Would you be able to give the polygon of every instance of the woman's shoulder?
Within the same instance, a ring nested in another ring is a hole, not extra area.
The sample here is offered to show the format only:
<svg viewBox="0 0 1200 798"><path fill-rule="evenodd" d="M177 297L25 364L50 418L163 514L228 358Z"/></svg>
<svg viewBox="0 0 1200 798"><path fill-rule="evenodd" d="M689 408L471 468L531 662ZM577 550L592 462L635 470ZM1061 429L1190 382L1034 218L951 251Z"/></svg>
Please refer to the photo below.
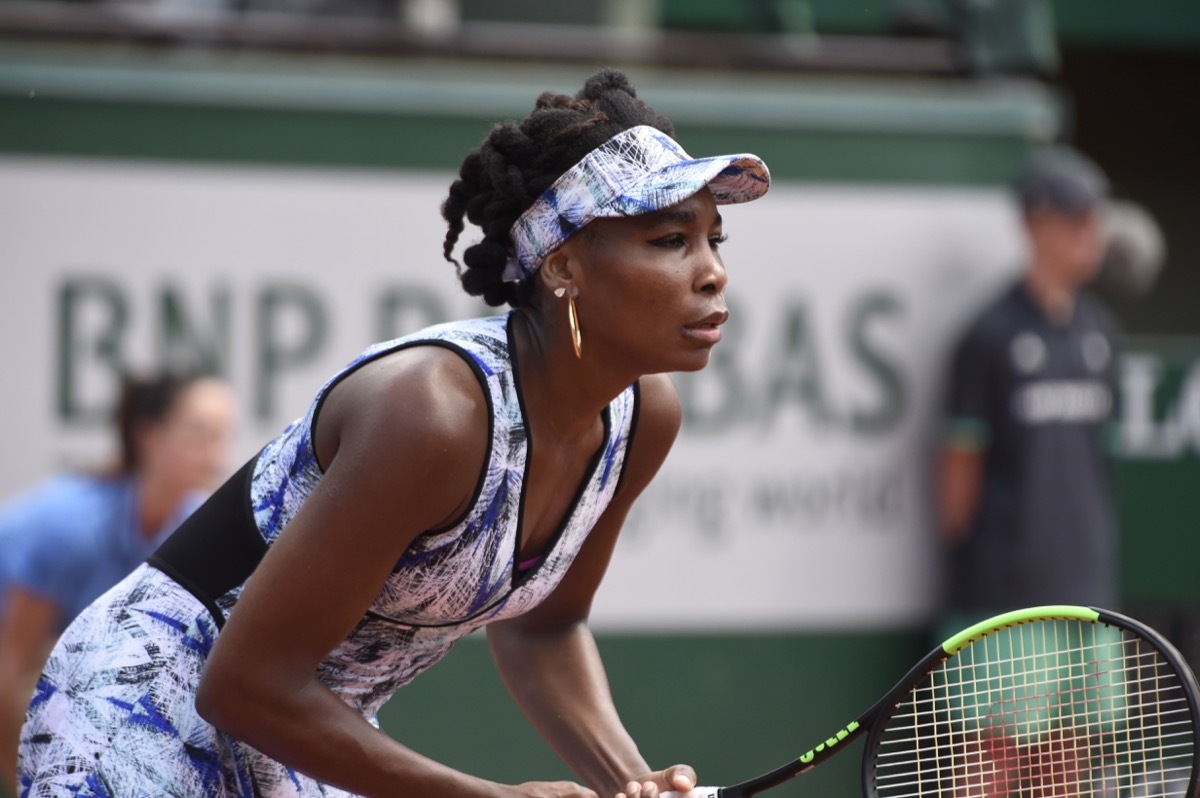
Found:
<svg viewBox="0 0 1200 798"><path fill-rule="evenodd" d="M488 421L488 401L475 369L457 352L438 346L412 346L392 350L364 364L345 379L330 394L321 415L321 425L333 424L339 438L355 428L374 446L386 448L403 442L410 447L423 439L432 447L455 446L456 440L468 446L480 433L486 433Z"/></svg>
<svg viewBox="0 0 1200 798"><path fill-rule="evenodd" d="M678 392L667 374L654 374L641 377L636 385L637 405L632 448L635 455L648 456L655 460L663 458L672 446L682 424L682 410Z"/></svg>
<svg viewBox="0 0 1200 798"><path fill-rule="evenodd" d="M46 479L11 498L0 507L0 516L54 515L73 516L81 512L94 511L114 504L120 501L130 488L130 481L128 477L78 472L65 472Z"/></svg>
<svg viewBox="0 0 1200 798"><path fill-rule="evenodd" d="M500 370L510 367L505 316L459 320L433 325L401 337L373 344L331 378L317 395L312 412L314 416L319 412L323 423L339 405L349 405L355 413L370 412L373 407L380 413L392 413L398 405L410 408L423 401L436 403L439 398L450 406L482 397L486 379Z"/></svg>
<svg viewBox="0 0 1200 798"><path fill-rule="evenodd" d="M365 365L332 390L314 434L317 454L328 478L336 475L337 489L354 490L355 503L375 508L382 515L402 513L423 528L435 528L458 514L474 487L485 459L490 423L488 401L475 374L459 355L439 347L416 347L392 352Z"/></svg>
<svg viewBox="0 0 1200 798"><path fill-rule="evenodd" d="M13 498L0 509L0 535L26 536L36 539L38 545L58 549L63 546L77 546L94 536L94 531L122 514L116 512L128 493L129 479L77 473L64 473L50 478Z"/></svg>
<svg viewBox="0 0 1200 798"><path fill-rule="evenodd" d="M639 422L668 425L677 429L682 420L682 409L678 393L672 380L667 374L652 374L641 377L636 385L639 399Z"/></svg>
<svg viewBox="0 0 1200 798"><path fill-rule="evenodd" d="M504 315L455 320L430 326L401 337L372 345L350 367L404 350L422 346L441 347L457 351L462 355L481 366L489 373L500 364L510 363L509 314Z"/></svg>

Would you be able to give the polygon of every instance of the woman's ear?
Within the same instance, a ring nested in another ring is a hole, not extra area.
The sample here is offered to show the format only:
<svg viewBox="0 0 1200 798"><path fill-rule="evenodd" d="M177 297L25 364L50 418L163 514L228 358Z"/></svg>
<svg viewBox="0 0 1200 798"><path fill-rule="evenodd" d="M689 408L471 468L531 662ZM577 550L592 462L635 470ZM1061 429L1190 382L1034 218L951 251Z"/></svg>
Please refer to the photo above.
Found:
<svg viewBox="0 0 1200 798"><path fill-rule="evenodd" d="M571 292L575 277L572 267L572 261L568 253L564 252L564 248L560 247L549 254L543 262L538 272L539 277L552 294L559 295L566 292Z"/></svg>
<svg viewBox="0 0 1200 798"><path fill-rule="evenodd" d="M160 448L160 444L164 436L164 423L160 421L153 421L143 420L135 424L132 433L132 443L138 468L144 468L147 462L155 458Z"/></svg>

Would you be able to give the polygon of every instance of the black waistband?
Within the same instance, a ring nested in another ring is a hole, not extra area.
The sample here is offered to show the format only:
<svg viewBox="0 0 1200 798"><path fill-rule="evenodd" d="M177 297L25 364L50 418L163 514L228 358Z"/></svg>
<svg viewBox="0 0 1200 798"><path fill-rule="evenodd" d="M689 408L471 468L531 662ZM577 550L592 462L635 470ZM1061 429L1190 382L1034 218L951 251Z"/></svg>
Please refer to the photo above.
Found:
<svg viewBox="0 0 1200 798"><path fill-rule="evenodd" d="M244 465L217 490L148 557L147 562L173 579L199 599L213 616L219 628L224 622L224 615L215 602L218 598L244 582L256 568L267 548L254 522L250 499L250 483L257 455Z"/></svg>

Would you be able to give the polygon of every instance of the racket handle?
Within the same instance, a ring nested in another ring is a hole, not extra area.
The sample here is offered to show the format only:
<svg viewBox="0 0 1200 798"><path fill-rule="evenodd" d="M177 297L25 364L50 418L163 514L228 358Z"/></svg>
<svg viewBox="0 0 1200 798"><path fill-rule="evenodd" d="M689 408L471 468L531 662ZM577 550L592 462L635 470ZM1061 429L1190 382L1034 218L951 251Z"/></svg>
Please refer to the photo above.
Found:
<svg viewBox="0 0 1200 798"><path fill-rule="evenodd" d="M704 787L698 786L685 793L674 791L660 792L660 798L717 798L720 794L720 788L716 787Z"/></svg>

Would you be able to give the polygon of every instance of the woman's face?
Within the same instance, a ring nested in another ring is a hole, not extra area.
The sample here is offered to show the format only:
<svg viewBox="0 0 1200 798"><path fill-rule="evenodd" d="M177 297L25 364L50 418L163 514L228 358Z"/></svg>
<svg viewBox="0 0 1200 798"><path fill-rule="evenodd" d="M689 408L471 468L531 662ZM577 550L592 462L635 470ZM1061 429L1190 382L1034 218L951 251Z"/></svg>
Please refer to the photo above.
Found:
<svg viewBox="0 0 1200 798"><path fill-rule="evenodd" d="M154 483L182 491L211 489L226 467L232 441L235 418L235 401L231 388L219 379L204 378L194 381L179 393L166 417L162 421L145 426L140 441L143 476L153 474Z"/></svg>
<svg viewBox="0 0 1200 798"><path fill-rule="evenodd" d="M592 353L606 361L626 363L639 374L699 370L707 364L711 348L720 340L720 326L727 317L724 290L728 279L718 248L723 239L721 215L708 188L667 209L639 216L591 221L582 233L564 244L562 250L581 267L575 276L577 309L586 359Z"/></svg>

